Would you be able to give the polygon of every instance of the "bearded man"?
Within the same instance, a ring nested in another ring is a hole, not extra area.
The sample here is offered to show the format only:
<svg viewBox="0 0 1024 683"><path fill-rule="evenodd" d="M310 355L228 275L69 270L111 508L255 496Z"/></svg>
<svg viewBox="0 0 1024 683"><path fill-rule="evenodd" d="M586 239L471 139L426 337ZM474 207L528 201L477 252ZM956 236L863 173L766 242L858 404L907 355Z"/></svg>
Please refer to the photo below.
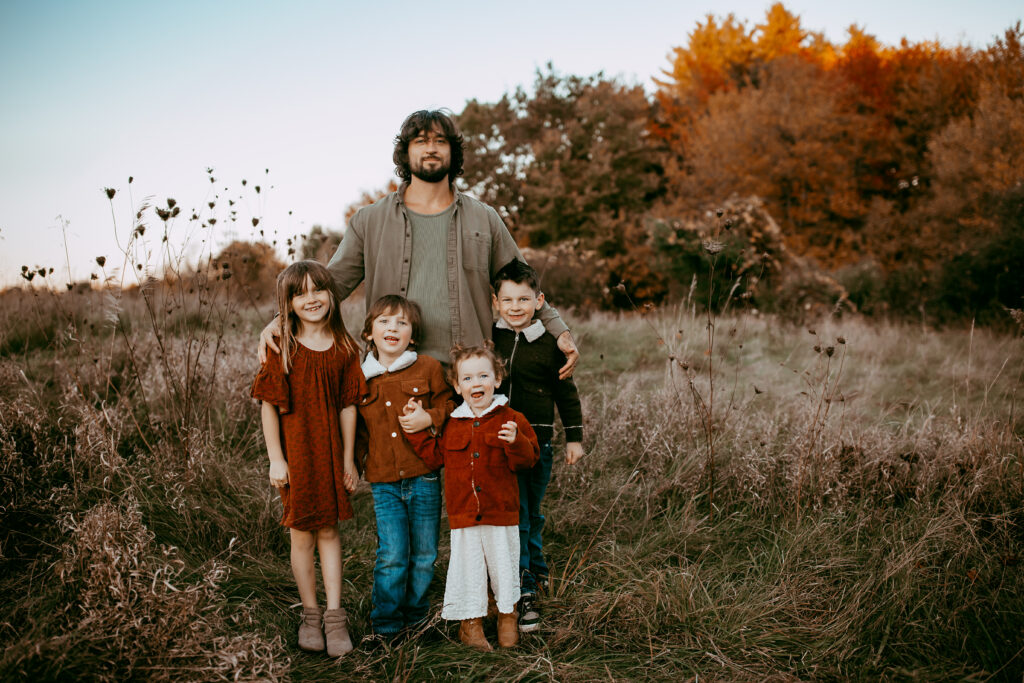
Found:
<svg viewBox="0 0 1024 683"><path fill-rule="evenodd" d="M442 110L421 110L407 116L395 141L393 159L402 182L401 188L354 214L342 241L328 265L344 299L364 280L366 308L383 295L398 294L418 303L423 313L424 341L418 350L447 364L452 344L477 345L489 338L492 323L491 280L494 274L513 259L525 260L495 209L455 189L455 179L463 173L464 140L452 118ZM562 378L570 376L580 356L571 335L556 310L545 303L535 315L555 338L567 361L560 371ZM261 334L260 357L263 361L266 343L275 348L276 322L272 322Z"/></svg>

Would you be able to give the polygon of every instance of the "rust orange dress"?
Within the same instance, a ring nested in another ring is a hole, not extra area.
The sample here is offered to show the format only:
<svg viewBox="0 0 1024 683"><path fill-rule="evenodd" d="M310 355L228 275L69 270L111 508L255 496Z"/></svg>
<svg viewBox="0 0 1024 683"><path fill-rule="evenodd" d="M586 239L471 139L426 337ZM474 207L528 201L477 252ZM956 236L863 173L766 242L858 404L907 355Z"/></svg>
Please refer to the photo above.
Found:
<svg viewBox="0 0 1024 683"><path fill-rule="evenodd" d="M279 490L284 509L281 525L306 532L323 528L352 517L353 511L344 486L344 453L339 412L345 407L356 404L367 391L357 354L349 353L337 345L326 351L315 351L297 343L288 375L283 372L280 355L271 350L253 383L251 396L278 407L282 445L289 470L289 484Z"/></svg>

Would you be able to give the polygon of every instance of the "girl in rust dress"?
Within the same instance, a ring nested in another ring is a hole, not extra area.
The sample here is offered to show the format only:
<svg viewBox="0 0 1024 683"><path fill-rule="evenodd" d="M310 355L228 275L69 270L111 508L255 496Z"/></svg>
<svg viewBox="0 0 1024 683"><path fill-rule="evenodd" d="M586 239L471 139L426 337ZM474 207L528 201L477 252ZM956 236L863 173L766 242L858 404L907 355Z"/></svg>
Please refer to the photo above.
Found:
<svg viewBox="0 0 1024 683"><path fill-rule="evenodd" d="M299 628L298 646L306 651L326 651L331 657L341 656L354 649L347 628L347 614L340 604L342 580L341 548L337 522L354 516L348 497L358 479L354 458L356 405L366 390L355 342L345 329L333 280L325 267L314 261L300 261L288 267L276 279L281 328L281 354L271 352L252 385L252 396L262 401L262 424L270 462L269 479L279 490L284 510L282 525L290 529L291 564L303 606L303 618ZM327 602L325 613L318 604L314 552L318 550Z"/></svg>

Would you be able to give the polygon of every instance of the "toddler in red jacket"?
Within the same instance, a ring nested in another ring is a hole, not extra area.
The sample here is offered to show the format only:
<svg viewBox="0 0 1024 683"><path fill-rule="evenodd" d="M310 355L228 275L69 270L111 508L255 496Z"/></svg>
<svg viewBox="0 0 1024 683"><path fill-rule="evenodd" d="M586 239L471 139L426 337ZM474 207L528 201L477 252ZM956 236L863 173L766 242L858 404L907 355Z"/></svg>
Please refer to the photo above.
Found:
<svg viewBox="0 0 1024 683"><path fill-rule="evenodd" d="M465 402L453 412L441 435L433 429L404 434L430 469L445 466L445 497L451 532L451 551L442 614L442 618L461 621L459 637L465 645L488 652L492 649L483 632L482 621L488 610L488 582L498 610L498 642L501 647L513 647L518 641L516 604L520 597L519 570L519 497L516 471L533 466L539 458L539 446L533 429L524 416L507 406L507 397L493 393L502 380L502 368L489 342L482 347L456 347L452 352L451 381ZM410 405L405 409L412 414L423 408Z"/></svg>

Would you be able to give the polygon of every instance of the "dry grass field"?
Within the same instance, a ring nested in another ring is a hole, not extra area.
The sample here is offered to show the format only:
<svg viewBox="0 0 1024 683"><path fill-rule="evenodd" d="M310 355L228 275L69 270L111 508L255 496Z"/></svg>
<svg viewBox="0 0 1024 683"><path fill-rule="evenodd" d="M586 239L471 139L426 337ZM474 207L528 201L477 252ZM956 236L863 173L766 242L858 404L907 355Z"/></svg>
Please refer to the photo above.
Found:
<svg viewBox="0 0 1024 683"><path fill-rule="evenodd" d="M547 544L555 575L543 606L543 628L513 651L477 654L462 647L444 622L386 652L359 650L339 662L297 651L294 632L299 612L277 500L268 483L257 408L249 399L256 332L269 315L267 304L233 294L222 280L197 279L127 291L78 288L57 294L41 285L0 294L0 640L0 680L560 680L1020 680L1024 671L1024 434L1019 405L1024 353L1022 335L838 317L798 326L749 312L713 319L711 349L707 317L683 306L627 315L567 316L585 355L577 375L586 413L585 459L573 469L558 462L546 504ZM357 638L366 632L375 543L371 495L365 482L355 494L356 519L343 525L346 606ZM440 599L447 553L445 530L433 603ZM349 305L350 327L362 316L358 305Z"/></svg>

